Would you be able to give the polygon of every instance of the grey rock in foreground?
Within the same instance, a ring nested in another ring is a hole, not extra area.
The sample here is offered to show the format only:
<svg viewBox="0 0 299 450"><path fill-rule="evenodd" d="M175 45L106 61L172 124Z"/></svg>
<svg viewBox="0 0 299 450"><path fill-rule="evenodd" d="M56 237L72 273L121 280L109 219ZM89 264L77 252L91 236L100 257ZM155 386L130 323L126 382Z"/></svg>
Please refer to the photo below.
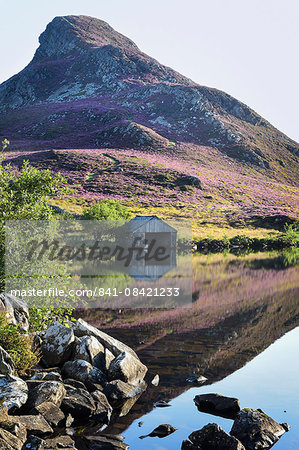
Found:
<svg viewBox="0 0 299 450"><path fill-rule="evenodd" d="M131 354L127 352L122 352L111 362L109 367L108 376L110 380L121 380L127 383L134 385L138 385L139 382L143 380L147 371L147 367L137 358Z"/></svg>
<svg viewBox="0 0 299 450"><path fill-rule="evenodd" d="M105 365L104 360L105 362L105 350L103 345L93 336L85 336L80 338L76 338L73 349L72 360L84 360L97 368L102 369Z"/></svg>
<svg viewBox="0 0 299 450"><path fill-rule="evenodd" d="M28 331L29 327L29 311L26 302L14 296L14 295L3 292L0 295L0 313L5 312L7 318L9 322L20 327L20 329L24 331Z"/></svg>
<svg viewBox="0 0 299 450"><path fill-rule="evenodd" d="M26 407L31 410L46 402L51 402L59 408L66 394L66 390L63 383L55 381L45 381L37 386L30 390L29 395L28 401Z"/></svg>
<svg viewBox="0 0 299 450"><path fill-rule="evenodd" d="M61 410L58 406L51 402L44 402L32 410L32 414L38 414L42 415L51 427L61 427L65 421L65 416Z"/></svg>
<svg viewBox="0 0 299 450"><path fill-rule="evenodd" d="M28 396L28 387L25 381L17 377L13 376L7 376L0 375L0 401L4 400L0 408L0 412L2 407L7 407L9 411L13 411L19 408L27 402Z"/></svg>
<svg viewBox="0 0 299 450"><path fill-rule="evenodd" d="M64 364L63 368L63 372L67 378L71 378L86 384L87 382L103 385L106 383L107 379L104 373L99 369L93 366L88 362L84 360L77 360L75 361L69 361Z"/></svg>
<svg viewBox="0 0 299 450"><path fill-rule="evenodd" d="M249 408L245 408L238 413L230 433L241 441L247 450L253 450L272 447L286 431L286 424L279 424L260 409L256 410Z"/></svg>
<svg viewBox="0 0 299 450"><path fill-rule="evenodd" d="M103 391L107 398L109 402L113 402L117 403L127 399L132 398L141 393L145 390L147 385L144 381L137 386L133 386L120 380L113 380L105 386Z"/></svg>
<svg viewBox="0 0 299 450"><path fill-rule="evenodd" d="M0 346L0 374L5 376L10 375L12 375L13 371L13 362L9 354Z"/></svg>
<svg viewBox="0 0 299 450"><path fill-rule="evenodd" d="M67 393L62 403L61 408L66 415L70 414L77 422L79 421L83 422L88 420L90 418L99 423L108 424L112 413L112 409L105 395L101 391L96 391L91 394L84 389L77 388L67 385L65 385Z"/></svg>
<svg viewBox="0 0 299 450"><path fill-rule="evenodd" d="M93 336L106 348L115 356L117 356L123 352L127 352L139 359L137 355L130 347L114 338L105 333L90 325L82 319L78 319L76 323L74 324L73 329L75 336L79 337L86 336Z"/></svg>
<svg viewBox="0 0 299 450"><path fill-rule="evenodd" d="M209 423L201 429L193 432L189 435L189 440L184 440L181 447L181 450L245 450L245 448L239 440L225 432L220 426L214 423Z"/></svg>
<svg viewBox="0 0 299 450"><path fill-rule="evenodd" d="M63 325L58 322L53 322L48 328L43 338L42 347L43 359L49 367L52 367L60 364L69 359L71 352L71 345L74 340L74 333L72 329L67 327Z"/></svg>
<svg viewBox="0 0 299 450"><path fill-rule="evenodd" d="M210 393L208 394L203 394L195 396L194 401L199 411L206 412L220 416L231 418L235 418L236 413L240 411L240 401L236 398L226 397L219 394Z"/></svg>
<svg viewBox="0 0 299 450"><path fill-rule="evenodd" d="M51 435L53 433L53 429L41 414L36 415L13 416L9 416L9 419L12 425L21 425L25 427L27 431L27 435L31 435L31 434L35 435L39 437L43 437Z"/></svg>

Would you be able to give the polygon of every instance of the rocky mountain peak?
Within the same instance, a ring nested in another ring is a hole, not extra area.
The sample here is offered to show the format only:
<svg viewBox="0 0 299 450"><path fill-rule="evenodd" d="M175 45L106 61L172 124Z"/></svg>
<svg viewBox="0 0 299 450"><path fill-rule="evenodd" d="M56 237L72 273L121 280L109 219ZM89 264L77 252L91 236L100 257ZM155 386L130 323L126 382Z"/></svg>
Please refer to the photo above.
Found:
<svg viewBox="0 0 299 450"><path fill-rule="evenodd" d="M74 53L81 53L90 48L98 48L109 45L116 47L127 53L134 53L140 51L135 43L126 37L114 30L110 25L103 21L92 17L82 15L78 16L71 15L69 16L59 16L54 18L47 26L45 31L40 35L39 40L40 45L35 54L35 61L40 59L58 57L70 55Z"/></svg>

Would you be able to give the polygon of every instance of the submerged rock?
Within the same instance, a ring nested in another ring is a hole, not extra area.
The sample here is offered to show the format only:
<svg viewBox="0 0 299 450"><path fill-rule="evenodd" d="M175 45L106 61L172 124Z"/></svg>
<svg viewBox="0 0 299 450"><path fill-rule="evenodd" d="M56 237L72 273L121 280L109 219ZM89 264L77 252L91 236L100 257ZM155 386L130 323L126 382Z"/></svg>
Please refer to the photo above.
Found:
<svg viewBox="0 0 299 450"><path fill-rule="evenodd" d="M155 407L170 407L171 405L167 402L163 400L160 400L156 402L154 404Z"/></svg>
<svg viewBox="0 0 299 450"><path fill-rule="evenodd" d="M220 426L214 423L209 423L201 429L193 432L189 436L189 440L184 440L181 447L181 450L201 450L205 449L214 450L245 450L245 448L239 440L225 432Z"/></svg>
<svg viewBox="0 0 299 450"><path fill-rule="evenodd" d="M237 438L243 443L247 450L254 450L264 448L269 448L273 446L286 431L285 424L280 424L267 415L262 409L255 410L250 408L245 408L238 413L230 433Z"/></svg>
<svg viewBox="0 0 299 450"><path fill-rule="evenodd" d="M120 436L108 435L98 435L96 436L84 436L82 440L84 443L86 449L91 450L99 450L101 449L106 450L104 449L111 450L125 450L129 449L129 445L123 442L124 441L118 437Z"/></svg>
<svg viewBox="0 0 299 450"><path fill-rule="evenodd" d="M53 322L48 328L43 338L42 349L43 359L49 367L55 366L67 361L70 356L71 352L71 345L74 340L74 333L72 329L67 327L63 325L58 322Z"/></svg>
<svg viewBox="0 0 299 450"><path fill-rule="evenodd" d="M216 415L230 418L234 418L236 415L236 413L240 411L240 401L236 398L232 398L223 396L219 394L209 393L211 394L203 394L195 396L194 401L199 411L206 412Z"/></svg>
<svg viewBox="0 0 299 450"><path fill-rule="evenodd" d="M207 380L207 378L203 376L192 376L186 379L186 380L188 383L201 384L205 383Z"/></svg>
<svg viewBox="0 0 299 450"><path fill-rule="evenodd" d="M1 412L1 407L7 407L9 411L13 411L19 408L27 402L28 396L28 387L26 382L17 377L13 376L7 376L0 375L0 401L3 400L3 402L1 405L0 410Z"/></svg>
<svg viewBox="0 0 299 450"><path fill-rule="evenodd" d="M138 438L143 439L147 437L157 437L162 438L167 436L177 431L177 428L173 427L172 425L166 424L162 424L157 427L150 433L147 435L141 436Z"/></svg>

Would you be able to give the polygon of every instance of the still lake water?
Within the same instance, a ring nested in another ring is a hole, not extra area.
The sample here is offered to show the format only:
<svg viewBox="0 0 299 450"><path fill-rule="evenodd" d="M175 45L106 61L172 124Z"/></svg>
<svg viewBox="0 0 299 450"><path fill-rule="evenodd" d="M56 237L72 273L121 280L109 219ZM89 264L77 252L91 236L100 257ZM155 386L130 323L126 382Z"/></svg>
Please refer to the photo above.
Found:
<svg viewBox="0 0 299 450"><path fill-rule="evenodd" d="M125 435L125 442L134 450L171 450L180 449L181 443L193 431L201 428L208 423L215 421L229 433L233 421L199 412L192 401L195 395L210 392L240 398L241 407L261 408L278 422L288 422L291 426L290 432L286 433L273 448L278 449L299 449L299 364L298 353L299 331L299 276L298 267L284 267L282 255L263 253L241 257L230 255L195 256L193 263L194 278L193 283L194 305L187 310L145 313L141 311L116 314L85 317L90 322L130 345L137 351L141 359L149 367L149 380L157 373L160 377L160 385L156 387L150 385L126 414L121 417L114 417L105 433ZM150 437L141 440L139 436L146 435L163 422L178 428L176 432L164 438ZM205 385L196 387L185 380L194 374L203 375L209 379ZM161 399L168 401L171 406L166 408L155 408L154 403Z"/></svg>

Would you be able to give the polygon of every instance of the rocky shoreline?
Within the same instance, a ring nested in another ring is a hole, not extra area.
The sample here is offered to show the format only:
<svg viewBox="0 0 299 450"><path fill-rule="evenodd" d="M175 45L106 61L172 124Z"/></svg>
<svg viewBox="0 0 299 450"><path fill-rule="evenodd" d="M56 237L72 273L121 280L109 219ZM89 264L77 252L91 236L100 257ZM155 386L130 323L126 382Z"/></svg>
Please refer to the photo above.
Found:
<svg viewBox="0 0 299 450"><path fill-rule="evenodd" d="M147 387L146 377L147 369L132 348L78 318L75 323L71 322L66 325L53 321L44 332L35 333L35 344L39 349L41 358L39 363L32 368L22 377L16 375L13 360L4 348L0 347L0 449L10 450L78 449L82 450L111 449L129 449L122 436L107 435L104 431L112 417L116 418L126 415ZM211 393L196 396L193 401L200 412L228 418L234 421L229 435L215 423L208 424L201 429L193 432L181 445L182 450L210 449L217 450L253 450L261 448L271 448L289 428L288 423L279 424L260 409L254 410L249 408L241 409L239 399ZM0 294L0 309L13 324L18 324L23 331L28 331L29 310L24 302L6 294ZM176 428L169 424L162 424L145 437L165 437L175 432ZM74 430L87 425L97 430L92 436L85 432L81 434ZM159 385L159 377L157 374L152 381L153 386Z"/></svg>

